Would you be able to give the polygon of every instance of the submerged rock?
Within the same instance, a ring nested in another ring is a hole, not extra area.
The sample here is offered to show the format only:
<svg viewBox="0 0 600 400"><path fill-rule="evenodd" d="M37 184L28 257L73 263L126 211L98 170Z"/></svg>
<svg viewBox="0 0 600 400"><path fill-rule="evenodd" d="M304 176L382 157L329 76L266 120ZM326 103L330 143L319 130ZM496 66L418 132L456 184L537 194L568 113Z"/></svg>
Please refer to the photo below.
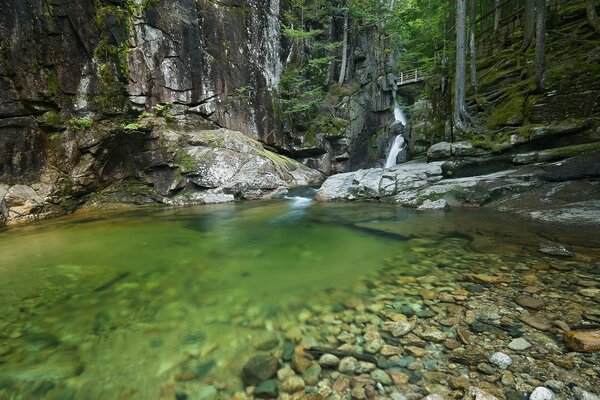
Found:
<svg viewBox="0 0 600 400"><path fill-rule="evenodd" d="M573 257L574 253L566 248L566 247L560 244L540 243L538 249L542 253L555 256Z"/></svg>
<svg viewBox="0 0 600 400"><path fill-rule="evenodd" d="M495 365L499 368L502 369L506 369L512 364L512 360L511 357L504 353L500 352L495 352L490 358L490 362Z"/></svg>
<svg viewBox="0 0 600 400"><path fill-rule="evenodd" d="M554 400L555 398L555 394L550 390L544 387L537 387L531 394L529 397L529 400Z"/></svg>
<svg viewBox="0 0 600 400"><path fill-rule="evenodd" d="M600 352L600 330L593 330L591 331L568 331L564 333L564 339L566 347L569 351L580 352Z"/></svg>
<svg viewBox="0 0 600 400"><path fill-rule="evenodd" d="M251 358L244 366L242 372L242 380L247 385L256 384L260 382L268 380L272 378L276 375L278 368L278 362L277 358L267 355L258 355Z"/></svg>

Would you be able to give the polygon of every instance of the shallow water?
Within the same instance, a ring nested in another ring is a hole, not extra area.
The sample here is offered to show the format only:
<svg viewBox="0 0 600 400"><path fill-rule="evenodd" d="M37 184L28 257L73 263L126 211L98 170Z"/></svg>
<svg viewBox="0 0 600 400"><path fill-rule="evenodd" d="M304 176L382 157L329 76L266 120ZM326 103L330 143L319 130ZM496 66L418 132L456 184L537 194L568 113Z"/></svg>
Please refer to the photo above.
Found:
<svg viewBox="0 0 600 400"><path fill-rule="evenodd" d="M412 276L436 276L451 285L460 278L461 267L468 273L480 254L486 273L506 272L507 266L546 260L537 250L539 242L562 242L575 250L578 256L568 262L590 265L598 259L600 243L594 231L525 223L506 214L498 215L474 211L422 214L392 206L373 204L317 204L293 197L287 200L208 206L167 210L153 209L74 216L0 231L0 398L15 399L45 398L134 399L174 398L174 393L200 383L214 385L223 398L244 389L238 377L244 363L267 337L279 335L296 327L306 311L334 309L347 298L357 295L367 302L365 284L373 286L394 272ZM193 383L181 378L182 371L194 369ZM468 267L457 262L464 256L471 256ZM593 277L597 266L581 273Z"/></svg>

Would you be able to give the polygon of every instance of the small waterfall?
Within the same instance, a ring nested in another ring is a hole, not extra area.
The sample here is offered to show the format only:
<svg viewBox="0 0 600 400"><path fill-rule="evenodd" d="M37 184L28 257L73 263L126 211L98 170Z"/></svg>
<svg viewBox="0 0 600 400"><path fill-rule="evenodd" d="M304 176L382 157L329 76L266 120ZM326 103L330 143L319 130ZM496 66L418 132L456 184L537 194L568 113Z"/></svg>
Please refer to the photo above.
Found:
<svg viewBox="0 0 600 400"><path fill-rule="evenodd" d="M402 134L396 136L388 154L385 164L385 168L389 168L397 164L397 160L398 154L402 151L405 146L405 140ZM396 90L395 86L393 90L394 112L394 118L396 122L400 122L405 128L407 124L407 120L406 116L404 112L397 101L396 96Z"/></svg>
<svg viewBox="0 0 600 400"><path fill-rule="evenodd" d="M405 138L400 134L395 137L395 138L385 163L385 168L389 168L395 166L397 163L397 159L398 155L405 145Z"/></svg>

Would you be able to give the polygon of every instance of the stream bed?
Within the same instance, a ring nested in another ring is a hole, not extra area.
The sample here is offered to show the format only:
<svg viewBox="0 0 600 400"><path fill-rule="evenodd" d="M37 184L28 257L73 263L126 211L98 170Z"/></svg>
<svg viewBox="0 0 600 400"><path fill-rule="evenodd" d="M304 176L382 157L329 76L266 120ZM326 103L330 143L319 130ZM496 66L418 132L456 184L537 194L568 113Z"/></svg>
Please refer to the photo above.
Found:
<svg viewBox="0 0 600 400"><path fill-rule="evenodd" d="M63 218L0 230L0 399L243 399L251 396L261 382L241 382L241 370L251 357L266 353L277 359L276 390L280 398L370 398L419 399L431 392L458 399L473 385L501 398L516 399L538 386L550 387L561 399L573 398L575 391L597 391L600 386L599 353L575 353L565 350L561 333L568 328L600 324L600 239L597 231L524 222L509 215L470 210L426 214L383 204L319 204L298 197L284 200L166 209L157 208L96 213ZM318 364L319 355L302 349L324 348L370 355L350 370ZM561 257L540 253L539 243L567 245L574 257ZM512 365L504 370L489 359L497 350L510 357ZM404 325L408 331L397 335L397 324ZM262 397L275 397L276 393L259 392Z"/></svg>

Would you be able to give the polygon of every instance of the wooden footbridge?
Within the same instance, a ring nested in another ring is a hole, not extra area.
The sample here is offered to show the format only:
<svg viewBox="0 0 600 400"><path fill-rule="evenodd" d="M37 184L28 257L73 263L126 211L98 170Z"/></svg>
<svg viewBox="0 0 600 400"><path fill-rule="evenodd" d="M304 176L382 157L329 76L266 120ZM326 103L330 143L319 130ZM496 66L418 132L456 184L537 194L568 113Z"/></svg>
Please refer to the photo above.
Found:
<svg viewBox="0 0 600 400"><path fill-rule="evenodd" d="M420 69L414 69L412 70L404 71L399 74L396 78L396 83L398 87L420 82L425 80L428 76L428 71Z"/></svg>

